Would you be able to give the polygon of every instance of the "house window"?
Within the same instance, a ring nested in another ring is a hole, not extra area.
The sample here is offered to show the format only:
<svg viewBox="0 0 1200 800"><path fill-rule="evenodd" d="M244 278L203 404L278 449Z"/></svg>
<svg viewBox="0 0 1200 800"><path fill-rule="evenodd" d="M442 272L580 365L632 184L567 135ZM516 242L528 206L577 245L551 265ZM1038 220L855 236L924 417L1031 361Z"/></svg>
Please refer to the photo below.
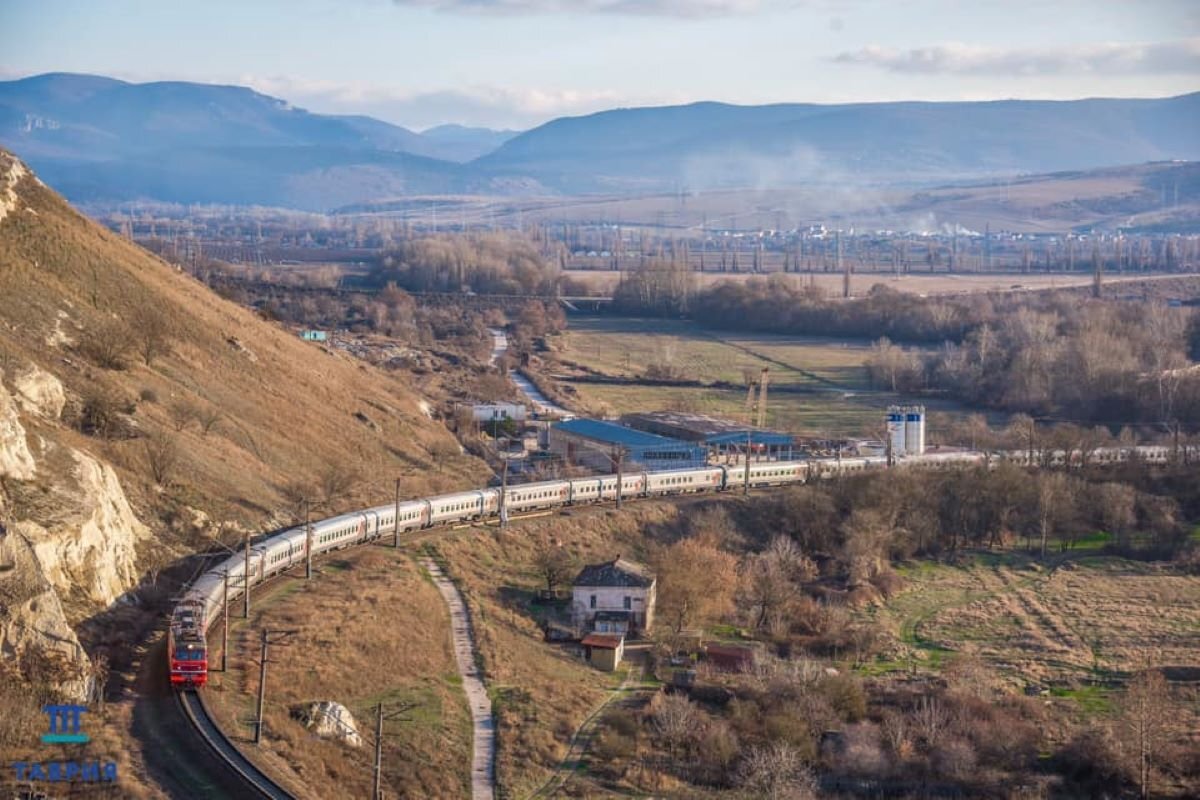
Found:
<svg viewBox="0 0 1200 800"><path fill-rule="evenodd" d="M630 596L624 596L624 609L630 610L632 606L632 600Z"/></svg>
<svg viewBox="0 0 1200 800"><path fill-rule="evenodd" d="M597 605L597 596L593 594L590 597L590 608L595 609Z"/></svg>

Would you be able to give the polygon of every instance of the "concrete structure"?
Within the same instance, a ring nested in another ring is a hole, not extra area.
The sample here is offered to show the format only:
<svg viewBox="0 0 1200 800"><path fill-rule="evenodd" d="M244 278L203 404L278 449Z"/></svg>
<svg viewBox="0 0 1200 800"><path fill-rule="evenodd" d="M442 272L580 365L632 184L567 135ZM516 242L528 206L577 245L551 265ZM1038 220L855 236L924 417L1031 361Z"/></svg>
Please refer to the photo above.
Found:
<svg viewBox="0 0 1200 800"><path fill-rule="evenodd" d="M925 406L912 406L905 410L905 452L909 455L923 455L925 451Z"/></svg>
<svg viewBox="0 0 1200 800"><path fill-rule="evenodd" d="M633 635L652 630L656 592L656 578L643 566L618 557L610 561L585 566L574 581L572 593L572 614L574 625L583 630Z"/></svg>
<svg viewBox="0 0 1200 800"><path fill-rule="evenodd" d="M623 659L624 643L624 636L593 633L585 637L581 642L584 649L584 658L595 667L604 671L615 671Z"/></svg>
<svg viewBox="0 0 1200 800"><path fill-rule="evenodd" d="M518 422L524 422L527 417L527 408L524 404L504 403L491 403L489 404L476 404L471 407L473 419L481 424L500 420L511 419Z"/></svg>
<svg viewBox="0 0 1200 800"><path fill-rule="evenodd" d="M321 342L327 341L327 332L320 330L304 330L299 333L301 339L306 341Z"/></svg>
<svg viewBox="0 0 1200 800"><path fill-rule="evenodd" d="M892 456L896 458L907 455L923 455L925 451L925 437L926 415L924 406L890 406L887 413L887 435L891 446Z"/></svg>
<svg viewBox="0 0 1200 800"><path fill-rule="evenodd" d="M658 470L693 468L706 464L706 450L701 446L632 429L615 423L589 419L576 419L555 424L549 429L548 450L571 464L584 466L606 473L615 472L617 456L621 456L623 469L632 471L637 469Z"/></svg>
<svg viewBox="0 0 1200 800"><path fill-rule="evenodd" d="M667 411L627 414L621 420L623 424L635 429L658 435L702 445L708 449L710 457L719 458L733 453L744 454L749 437L751 451L756 456L785 459L794 458L794 439L790 434L756 428L728 419L697 414Z"/></svg>

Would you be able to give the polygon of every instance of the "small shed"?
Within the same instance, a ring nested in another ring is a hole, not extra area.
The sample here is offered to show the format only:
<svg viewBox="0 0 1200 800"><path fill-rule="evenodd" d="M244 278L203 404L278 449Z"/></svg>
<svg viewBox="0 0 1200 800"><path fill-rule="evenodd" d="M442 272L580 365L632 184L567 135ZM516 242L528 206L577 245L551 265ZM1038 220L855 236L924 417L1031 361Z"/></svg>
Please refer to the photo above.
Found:
<svg viewBox="0 0 1200 800"><path fill-rule="evenodd" d="M734 645L725 645L709 644L704 649L706 661L714 667L723 671L732 672L744 672L752 669L756 661L756 652L753 648Z"/></svg>
<svg viewBox="0 0 1200 800"><path fill-rule="evenodd" d="M327 341L327 333L322 330L302 330L299 335L304 341L319 342L323 342Z"/></svg>
<svg viewBox="0 0 1200 800"><path fill-rule="evenodd" d="M624 643L624 635L617 635L592 633L586 636L582 641L585 659L595 667L604 671L614 671L623 659Z"/></svg>

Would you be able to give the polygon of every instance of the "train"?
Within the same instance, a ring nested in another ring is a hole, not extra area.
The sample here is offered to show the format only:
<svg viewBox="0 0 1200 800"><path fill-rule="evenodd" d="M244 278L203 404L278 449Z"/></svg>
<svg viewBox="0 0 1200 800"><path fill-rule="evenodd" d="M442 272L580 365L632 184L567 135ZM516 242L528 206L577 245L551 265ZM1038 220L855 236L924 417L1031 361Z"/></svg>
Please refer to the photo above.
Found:
<svg viewBox="0 0 1200 800"><path fill-rule="evenodd" d="M226 601L241 596L242 592L307 560L315 556L379 539L431 528L505 517L510 514L614 501L621 500L791 485L884 468L948 468L1008 461L1019 464L1079 465L1084 455L1078 451L1026 452L945 451L905 457L890 465L884 456L858 456L701 467L661 471L639 471L485 488L405 501L347 513L280 531L251 545L249 556L242 550L205 571L191 584L173 610L169 634L168 655L171 685L181 689L201 689L207 682L207 655L204 632ZM1167 464L1175 451L1166 445L1096 449L1087 458L1093 464L1113 464L1136 458L1151 464ZM1191 447L1187 457L1200 459L1200 448Z"/></svg>

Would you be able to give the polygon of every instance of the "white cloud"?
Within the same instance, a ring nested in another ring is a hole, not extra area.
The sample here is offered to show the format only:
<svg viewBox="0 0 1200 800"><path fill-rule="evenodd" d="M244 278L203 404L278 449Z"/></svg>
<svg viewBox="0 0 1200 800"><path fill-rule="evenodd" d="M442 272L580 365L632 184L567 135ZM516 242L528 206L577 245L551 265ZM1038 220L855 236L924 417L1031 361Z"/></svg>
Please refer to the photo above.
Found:
<svg viewBox="0 0 1200 800"><path fill-rule="evenodd" d="M585 114L622 105L660 104L680 101L678 97L633 96L613 89L509 88L481 85L439 90L413 90L375 84L243 75L237 81L265 94L285 99L294 105L323 113L367 114L417 130L446 122L493 127L527 128L559 116Z"/></svg>
<svg viewBox="0 0 1200 800"><path fill-rule="evenodd" d="M664 16L690 18L717 17L748 14L758 11L775 0L392 0L396 5L426 8L455 13L511 15L540 14L618 14L636 16Z"/></svg>
<svg viewBox="0 0 1200 800"><path fill-rule="evenodd" d="M1061 75L1200 74L1200 37L1179 40L1138 43L1103 43L1083 45L1024 48L997 48L950 43L906 50L869 46L856 51L840 53L832 59L838 63L867 65L896 73L966 75Z"/></svg>

